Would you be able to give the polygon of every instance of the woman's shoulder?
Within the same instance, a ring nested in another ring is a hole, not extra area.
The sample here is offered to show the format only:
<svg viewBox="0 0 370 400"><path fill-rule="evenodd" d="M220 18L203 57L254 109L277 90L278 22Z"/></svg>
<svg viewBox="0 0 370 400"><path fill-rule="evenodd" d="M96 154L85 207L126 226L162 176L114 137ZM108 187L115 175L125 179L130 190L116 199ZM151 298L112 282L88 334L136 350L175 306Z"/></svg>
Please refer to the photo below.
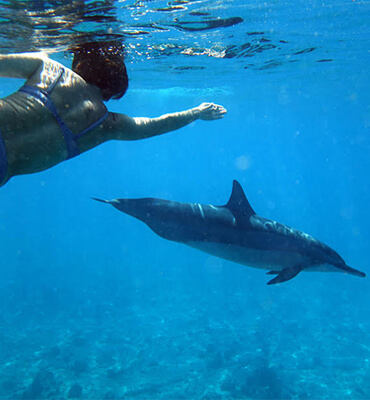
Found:
<svg viewBox="0 0 370 400"><path fill-rule="evenodd" d="M46 90L52 85L53 87L56 83L60 83L63 86L70 86L72 80L78 78L74 72L63 64L62 63L51 58L45 53L40 53L40 63L38 68L34 72L27 80L26 83L30 85L35 86L41 89Z"/></svg>

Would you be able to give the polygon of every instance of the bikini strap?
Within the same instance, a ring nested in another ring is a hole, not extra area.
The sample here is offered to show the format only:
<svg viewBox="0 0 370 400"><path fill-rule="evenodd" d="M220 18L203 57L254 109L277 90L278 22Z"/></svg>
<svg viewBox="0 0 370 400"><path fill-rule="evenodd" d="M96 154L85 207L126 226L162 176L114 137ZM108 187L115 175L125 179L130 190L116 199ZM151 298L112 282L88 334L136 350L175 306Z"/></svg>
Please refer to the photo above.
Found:
<svg viewBox="0 0 370 400"><path fill-rule="evenodd" d="M52 114L60 128L65 139L68 155L68 159L76 156L80 154L80 151L75 140L75 136L61 118L53 102L49 96L49 93L45 91L35 87L29 85L25 85L18 90L32 96L41 101L48 110Z"/></svg>
<svg viewBox="0 0 370 400"><path fill-rule="evenodd" d="M58 71L56 78L54 80L47 89L43 90L47 93L50 94L60 79L63 75L65 71L63 67L61 67Z"/></svg>
<svg viewBox="0 0 370 400"><path fill-rule="evenodd" d="M74 134L68 127L61 118L50 96L51 92L62 76L64 72L64 68L60 68L56 77L49 87L46 90L26 84L18 90L32 96L41 101L53 116L59 126L64 137L67 149L67 159L72 158L80 154L80 151L76 141L77 138L79 138L103 123L104 120L108 117L109 113L108 111L97 121L87 128L78 134Z"/></svg>
<svg viewBox="0 0 370 400"><path fill-rule="evenodd" d="M103 123L107 117L108 117L109 113L107 110L106 113L97 121L82 131L75 135L76 138L80 138L82 136L95 128Z"/></svg>

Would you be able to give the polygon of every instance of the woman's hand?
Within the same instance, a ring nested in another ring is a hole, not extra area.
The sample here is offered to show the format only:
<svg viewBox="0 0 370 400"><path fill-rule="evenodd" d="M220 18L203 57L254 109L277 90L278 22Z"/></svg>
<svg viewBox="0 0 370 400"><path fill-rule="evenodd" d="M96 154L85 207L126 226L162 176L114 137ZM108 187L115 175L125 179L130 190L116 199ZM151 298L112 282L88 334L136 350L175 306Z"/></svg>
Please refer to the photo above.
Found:
<svg viewBox="0 0 370 400"><path fill-rule="evenodd" d="M228 113L227 112L227 111L223 106L212 103L202 103L202 104L194 109L196 115L198 119L205 120L215 120L223 118L224 114Z"/></svg>

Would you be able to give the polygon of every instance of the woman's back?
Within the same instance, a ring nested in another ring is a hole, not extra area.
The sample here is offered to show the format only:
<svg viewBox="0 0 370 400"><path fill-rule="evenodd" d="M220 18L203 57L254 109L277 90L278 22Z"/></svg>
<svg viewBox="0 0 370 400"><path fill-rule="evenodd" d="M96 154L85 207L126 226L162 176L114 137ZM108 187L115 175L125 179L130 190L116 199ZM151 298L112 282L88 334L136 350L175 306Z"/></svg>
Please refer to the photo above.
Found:
<svg viewBox="0 0 370 400"><path fill-rule="evenodd" d="M59 63L43 56L38 67L26 82L25 86L1 101L0 116L0 126L7 150L8 158L8 171L10 175L27 173L44 170L64 160L69 157L66 142L66 138L61 125L57 122L58 117L67 128L82 151L92 147L89 143L88 132L77 139L77 135L90 127L106 114L106 108L103 103L100 90L92 85L86 83L81 77ZM44 102L51 102L58 116L57 119Z"/></svg>

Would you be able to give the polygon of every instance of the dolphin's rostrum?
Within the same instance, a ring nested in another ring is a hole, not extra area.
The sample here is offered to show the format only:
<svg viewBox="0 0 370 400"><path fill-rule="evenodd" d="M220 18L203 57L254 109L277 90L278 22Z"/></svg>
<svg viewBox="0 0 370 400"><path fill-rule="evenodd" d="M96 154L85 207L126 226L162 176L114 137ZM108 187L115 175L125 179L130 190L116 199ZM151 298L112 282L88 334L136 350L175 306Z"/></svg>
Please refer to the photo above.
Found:
<svg viewBox="0 0 370 400"><path fill-rule="evenodd" d="M219 206L184 203L152 198L103 200L94 199L110 204L119 210L144 222L156 233L163 238L185 244L219 257L251 267L268 270L267 274L277 275L268 284L280 283L291 279L302 271L323 271L348 273L360 277L366 277L365 273L349 267L337 252L309 235L280 223L258 216L254 211L248 201L240 184L234 179L232 193L227 204L223 206Z"/></svg>

